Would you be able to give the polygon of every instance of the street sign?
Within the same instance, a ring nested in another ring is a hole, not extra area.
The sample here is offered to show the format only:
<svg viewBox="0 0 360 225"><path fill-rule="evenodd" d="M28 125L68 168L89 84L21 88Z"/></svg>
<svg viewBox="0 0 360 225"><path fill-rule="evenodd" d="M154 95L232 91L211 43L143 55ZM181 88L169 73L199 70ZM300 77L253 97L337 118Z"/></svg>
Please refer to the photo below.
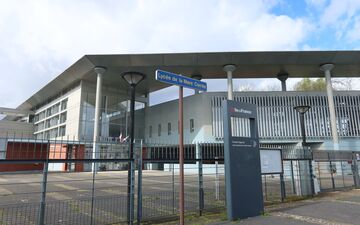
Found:
<svg viewBox="0 0 360 225"><path fill-rule="evenodd" d="M184 87L201 91L207 91L207 84L204 82L177 74L161 70L156 70L155 75L156 80L166 83L174 85L179 86L179 187L179 209L180 225L184 225L184 213L185 209L184 194L184 151L183 142L184 137L183 130L183 87Z"/></svg>
<svg viewBox="0 0 360 225"><path fill-rule="evenodd" d="M166 83L170 84L184 87L201 91L206 91L207 89L207 83L194 79L188 77L173 73L161 70L156 70L156 77L155 75L156 80Z"/></svg>

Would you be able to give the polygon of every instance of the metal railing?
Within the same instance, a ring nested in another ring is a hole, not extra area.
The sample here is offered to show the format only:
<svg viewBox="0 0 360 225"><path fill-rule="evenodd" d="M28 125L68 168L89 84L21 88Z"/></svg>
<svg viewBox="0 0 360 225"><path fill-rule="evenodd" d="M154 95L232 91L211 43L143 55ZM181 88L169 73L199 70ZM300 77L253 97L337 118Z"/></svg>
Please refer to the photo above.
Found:
<svg viewBox="0 0 360 225"><path fill-rule="evenodd" d="M176 144L135 143L135 159L129 159L128 143L123 143L113 139L97 139L98 158L92 160L93 142L73 140L53 140L19 139L0 139L0 224L113 224L130 223L153 220L177 216L179 211L179 182L178 148ZM338 152L312 151L306 148L282 150L283 174L262 174L264 202L268 203L284 201L295 196L311 195L312 183L318 182L320 190L357 186L355 175L359 176L359 168L354 152ZM185 145L185 207L186 213L202 215L205 210L223 210L225 206L225 180L223 143L197 143ZM131 174L133 182L129 187L127 181L129 163L133 170ZM92 163L96 164L97 173L90 172Z"/></svg>

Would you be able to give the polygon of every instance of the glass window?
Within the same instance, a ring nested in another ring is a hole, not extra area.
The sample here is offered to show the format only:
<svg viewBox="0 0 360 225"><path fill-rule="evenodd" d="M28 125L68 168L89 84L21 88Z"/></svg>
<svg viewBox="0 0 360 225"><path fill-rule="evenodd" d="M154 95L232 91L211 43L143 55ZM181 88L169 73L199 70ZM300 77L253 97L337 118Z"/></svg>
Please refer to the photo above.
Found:
<svg viewBox="0 0 360 225"><path fill-rule="evenodd" d="M171 135L171 124L172 123L168 122L168 135Z"/></svg>
<svg viewBox="0 0 360 225"><path fill-rule="evenodd" d="M190 119L190 133L194 132L195 128L194 127L194 119Z"/></svg>
<svg viewBox="0 0 360 225"><path fill-rule="evenodd" d="M59 127L59 136L65 136L66 130L66 126L63 126Z"/></svg>
<svg viewBox="0 0 360 225"><path fill-rule="evenodd" d="M63 110L67 109L67 103L68 99L66 99L62 101L61 104L61 110Z"/></svg>
<svg viewBox="0 0 360 225"><path fill-rule="evenodd" d="M49 128L50 126L50 119L49 119L45 121L45 128Z"/></svg>
<svg viewBox="0 0 360 225"><path fill-rule="evenodd" d="M153 137L152 136L152 126L149 126L149 138Z"/></svg>
<svg viewBox="0 0 360 225"><path fill-rule="evenodd" d="M67 117L67 113L65 112L66 113L62 113L60 116L60 123L62 123L66 122Z"/></svg>
<svg viewBox="0 0 360 225"><path fill-rule="evenodd" d="M51 108L48 108L46 111L46 117L52 116L51 115Z"/></svg>
<svg viewBox="0 0 360 225"><path fill-rule="evenodd" d="M39 113L39 120L41 120L45 118L45 111L43 111Z"/></svg>
<svg viewBox="0 0 360 225"><path fill-rule="evenodd" d="M158 136L161 136L161 124L159 124L158 127Z"/></svg>

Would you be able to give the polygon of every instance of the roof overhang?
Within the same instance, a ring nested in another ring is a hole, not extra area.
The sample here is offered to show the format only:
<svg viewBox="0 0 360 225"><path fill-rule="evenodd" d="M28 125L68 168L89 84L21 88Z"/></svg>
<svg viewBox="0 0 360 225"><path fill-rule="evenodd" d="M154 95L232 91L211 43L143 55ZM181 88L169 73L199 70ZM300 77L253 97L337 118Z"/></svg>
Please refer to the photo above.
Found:
<svg viewBox="0 0 360 225"><path fill-rule="evenodd" d="M323 73L319 69L319 65L326 63L331 63L335 64L332 74L333 77L356 77L360 75L360 51L289 51L285 52L227 52L205 53L182 53L160 54L137 54L115 55L85 55L57 77L19 106L17 109L28 110L54 96L76 82L83 80L95 83L96 79L95 73L92 69L96 66L103 66L108 68L103 77L103 85L110 85L127 91L128 86L120 76L121 73L127 71L136 71L144 73L147 77L137 88L137 92L144 94L158 90L168 86L155 80L155 69L161 69L188 76L201 74L204 79L215 79L226 78L226 74L223 70L224 64L235 64L237 67L233 74L233 78L275 78L280 71L288 73L290 78L298 77L323 77Z"/></svg>

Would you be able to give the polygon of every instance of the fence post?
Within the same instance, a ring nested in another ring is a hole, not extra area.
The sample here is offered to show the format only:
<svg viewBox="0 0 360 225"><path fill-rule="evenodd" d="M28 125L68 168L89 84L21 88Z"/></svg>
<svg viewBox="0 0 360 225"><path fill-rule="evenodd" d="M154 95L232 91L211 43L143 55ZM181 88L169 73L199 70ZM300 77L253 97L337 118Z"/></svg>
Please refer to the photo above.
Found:
<svg viewBox="0 0 360 225"><path fill-rule="evenodd" d="M41 197L40 208L39 212L38 225L44 225L45 212L46 200L47 181L48 171L48 162L50 151L50 141L48 141L47 146L46 161L44 162L43 169L43 176L41 192Z"/></svg>
<svg viewBox="0 0 360 225"><path fill-rule="evenodd" d="M291 172L292 186L293 194L296 194L296 189L295 184L294 173L293 164L293 160L290 160Z"/></svg>
<svg viewBox="0 0 360 225"><path fill-rule="evenodd" d="M135 172L134 165L134 161L133 158L130 162L130 196L129 211L130 209L129 216L129 224L132 225L134 220L134 190Z"/></svg>
<svg viewBox="0 0 360 225"><path fill-rule="evenodd" d="M172 165L172 198L173 210L173 214L175 214L175 176L174 172L175 173L174 171L175 167L173 162Z"/></svg>
<svg viewBox="0 0 360 225"><path fill-rule="evenodd" d="M360 154L358 153L353 153L353 161L352 168L353 166L352 170L354 178L355 189L356 188L360 188L360 177L358 165L357 159L358 160L357 154Z"/></svg>
<svg viewBox="0 0 360 225"><path fill-rule="evenodd" d="M138 184L137 191L138 189L137 204L137 224L139 225L141 224L142 216L142 142L141 140L140 153L138 160Z"/></svg>
<svg viewBox="0 0 360 225"><path fill-rule="evenodd" d="M330 169L331 178L332 182L332 188L335 189L335 183L333 175L334 170L331 159L330 158L330 153L328 153L328 157Z"/></svg>
<svg viewBox="0 0 360 225"><path fill-rule="evenodd" d="M216 168L215 174L216 172L215 181L215 192L216 200L219 200L219 179L218 164L218 157L215 157L215 170Z"/></svg>
<svg viewBox="0 0 360 225"><path fill-rule="evenodd" d="M284 202L284 200L286 197L285 187L284 176L282 172L280 175L280 179L281 195L281 201Z"/></svg>
<svg viewBox="0 0 360 225"><path fill-rule="evenodd" d="M309 160L309 169L310 179L311 191L311 195L314 196L315 192L314 183L314 179L313 168L312 163L313 157L313 153L312 149L308 149L311 151L311 158Z"/></svg>
<svg viewBox="0 0 360 225"><path fill-rule="evenodd" d="M96 171L96 168L98 166L96 162L93 161L92 169L93 168L95 168L92 172L92 184L91 201L91 213L90 211L91 215L90 214L91 221L91 225L93 224L94 216L94 204L95 188Z"/></svg>
<svg viewBox="0 0 360 225"><path fill-rule="evenodd" d="M203 181L203 172L202 155L202 151L200 146L198 142L196 145L197 159L200 161L197 161L198 167L198 175L199 199L199 214L201 217L204 207L204 198Z"/></svg>

